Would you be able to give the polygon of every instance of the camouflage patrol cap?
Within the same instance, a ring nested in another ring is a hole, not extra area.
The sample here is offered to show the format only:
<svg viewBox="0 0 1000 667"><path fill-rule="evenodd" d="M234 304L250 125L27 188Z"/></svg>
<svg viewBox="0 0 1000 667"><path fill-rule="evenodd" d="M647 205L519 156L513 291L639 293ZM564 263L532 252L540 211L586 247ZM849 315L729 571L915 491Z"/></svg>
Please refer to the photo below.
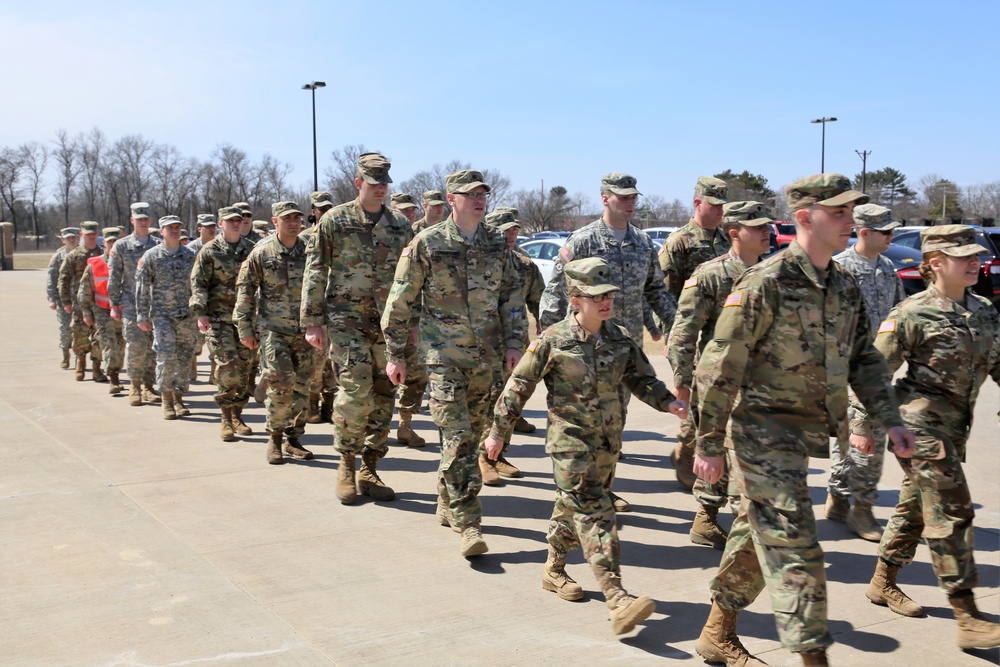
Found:
<svg viewBox="0 0 1000 667"><path fill-rule="evenodd" d="M262 220L254 220L252 224L253 229L259 231L264 231L269 229L270 222Z"/></svg>
<svg viewBox="0 0 1000 667"><path fill-rule="evenodd" d="M298 205L294 202L290 201L280 201L272 204L272 217L283 217L297 213L301 215L303 213L298 209Z"/></svg>
<svg viewBox="0 0 1000 667"><path fill-rule="evenodd" d="M515 220L516 221L511 221L500 224L497 228L500 232L505 232L515 227L519 229L521 228L521 223Z"/></svg>
<svg viewBox="0 0 1000 667"><path fill-rule="evenodd" d="M738 201L725 204L723 208L723 222L729 224L736 223L744 226L755 227L774 222L770 217L765 207L761 202L753 201Z"/></svg>
<svg viewBox="0 0 1000 667"><path fill-rule="evenodd" d="M921 231L920 235L921 241L921 251L925 254L935 251L939 251L946 255L954 257L966 257L977 254L990 252L987 248L977 243L975 230L967 225L944 225L929 228Z"/></svg>
<svg viewBox="0 0 1000 667"><path fill-rule="evenodd" d="M121 230L119 227L109 227L101 229L101 234L105 240L112 239L116 239L119 237Z"/></svg>
<svg viewBox="0 0 1000 667"><path fill-rule="evenodd" d="M182 224L182 220L178 216L174 215L169 215L159 218L158 225L161 230L165 226L177 224L178 225Z"/></svg>
<svg viewBox="0 0 1000 667"><path fill-rule="evenodd" d="M323 209L335 206L331 193L327 191L315 191L310 194L310 206L319 209Z"/></svg>
<svg viewBox="0 0 1000 667"><path fill-rule="evenodd" d="M131 217L134 219L152 219L149 214L150 204L143 202L137 202L130 205Z"/></svg>
<svg viewBox="0 0 1000 667"><path fill-rule="evenodd" d="M867 204L870 198L866 195L853 189L849 180L846 176L836 173L823 173L800 179L786 186L785 191L787 205L792 212L816 204L826 206L843 206L851 202L858 204Z"/></svg>
<svg viewBox="0 0 1000 667"><path fill-rule="evenodd" d="M888 231L896 228L902 226L902 223L893 219L891 210L883 206L871 203L867 203L855 207L852 212L856 228L864 228L882 231Z"/></svg>
<svg viewBox="0 0 1000 667"><path fill-rule="evenodd" d="M100 226L98 222L94 221L85 221L80 224L80 229L82 234L96 234L100 231Z"/></svg>
<svg viewBox="0 0 1000 667"><path fill-rule="evenodd" d="M399 209L416 208L417 206L411 194L407 193L393 193L390 198L392 205Z"/></svg>
<svg viewBox="0 0 1000 667"><path fill-rule="evenodd" d="M181 233L180 238L181 241L186 240L191 240L187 231L182 229Z"/></svg>
<svg viewBox="0 0 1000 667"><path fill-rule="evenodd" d="M636 189L637 181L632 175L618 172L613 172L603 176L601 180L601 193L610 192L619 196L638 195L642 194Z"/></svg>
<svg viewBox="0 0 1000 667"><path fill-rule="evenodd" d="M242 210L237 206L234 205L221 208L218 211L218 220L223 221L233 219L242 219L243 215Z"/></svg>
<svg viewBox="0 0 1000 667"><path fill-rule="evenodd" d="M388 184L393 182L389 175L389 171L391 167L391 162L383 155L373 152L368 152L360 155L358 159L358 167L364 181L370 184Z"/></svg>
<svg viewBox="0 0 1000 667"><path fill-rule="evenodd" d="M217 226L216 219L215 215L209 214L199 214L197 217L197 227L204 227Z"/></svg>
<svg viewBox="0 0 1000 667"><path fill-rule="evenodd" d="M423 193L423 202L425 206L441 205L446 204L444 194L439 190L428 190Z"/></svg>
<svg viewBox="0 0 1000 667"><path fill-rule="evenodd" d="M712 205L725 205L728 201L728 185L724 180L709 176L702 176L697 179L694 195L694 198L706 201Z"/></svg>
<svg viewBox="0 0 1000 667"><path fill-rule="evenodd" d="M620 288L610 283L610 268L606 261L597 257L590 257L585 259L575 260L565 264L564 269L568 291L572 295L581 293L587 296L595 296L620 290Z"/></svg>
<svg viewBox="0 0 1000 667"><path fill-rule="evenodd" d="M520 226L515 214L511 212L507 207L496 209L487 215L484 220L486 224L503 229L505 225L516 224Z"/></svg>
<svg viewBox="0 0 1000 667"><path fill-rule="evenodd" d="M484 181L484 177L482 173L475 170L459 170L447 175L446 180L446 189L449 194L463 194L468 193L476 188L481 186L485 188L486 192L490 192L491 188Z"/></svg>
<svg viewBox="0 0 1000 667"><path fill-rule="evenodd" d="M252 214L252 208L248 202L237 202L231 205L239 209L243 215Z"/></svg>
<svg viewBox="0 0 1000 667"><path fill-rule="evenodd" d="M73 227L68 227L60 230L60 238L78 237L80 232L79 228Z"/></svg>

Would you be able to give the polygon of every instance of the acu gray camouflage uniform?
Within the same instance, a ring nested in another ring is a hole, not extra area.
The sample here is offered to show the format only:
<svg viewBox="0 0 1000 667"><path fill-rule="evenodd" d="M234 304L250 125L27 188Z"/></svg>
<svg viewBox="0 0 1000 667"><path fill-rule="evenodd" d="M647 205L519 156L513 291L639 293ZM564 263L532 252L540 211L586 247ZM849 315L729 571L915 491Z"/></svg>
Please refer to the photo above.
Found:
<svg viewBox="0 0 1000 667"><path fill-rule="evenodd" d="M146 252L158 244L151 235L142 241L133 233L117 240L110 254L108 292L112 307L119 307L122 311L123 333L126 343L126 358L127 372L131 381L145 383L151 386L155 379L155 356L152 349L153 341L153 333L143 331L136 326L136 275L138 262Z"/></svg>
<svg viewBox="0 0 1000 667"><path fill-rule="evenodd" d="M72 348L72 333L70 327L71 314L65 312L59 295L58 280L59 270L68 252L65 246L56 251L50 260L47 271L46 293L49 303L54 304L59 328L59 345L61 349L68 350Z"/></svg>

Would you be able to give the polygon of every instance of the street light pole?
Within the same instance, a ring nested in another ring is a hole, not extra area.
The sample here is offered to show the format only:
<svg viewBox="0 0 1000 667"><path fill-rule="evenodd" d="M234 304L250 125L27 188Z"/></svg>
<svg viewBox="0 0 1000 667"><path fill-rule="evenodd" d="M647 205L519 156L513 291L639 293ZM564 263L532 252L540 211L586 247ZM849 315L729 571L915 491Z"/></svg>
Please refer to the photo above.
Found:
<svg viewBox="0 0 1000 667"><path fill-rule="evenodd" d="M302 90L310 90L312 98L312 120L313 142L314 184L314 191L318 191L318 171L317 148L316 117L315 92L317 88L322 88L326 86L325 82L317 81L302 85Z"/></svg>
<svg viewBox="0 0 1000 667"><path fill-rule="evenodd" d="M821 173L825 173L825 123L838 121L836 117L823 117L823 118L811 120L811 123L815 124L817 123L822 125L821 152Z"/></svg>
<svg viewBox="0 0 1000 667"><path fill-rule="evenodd" d="M862 151L855 150L856 154L861 158L863 163L862 178L862 193L866 195L866 162L867 156L871 155L871 151L866 150Z"/></svg>

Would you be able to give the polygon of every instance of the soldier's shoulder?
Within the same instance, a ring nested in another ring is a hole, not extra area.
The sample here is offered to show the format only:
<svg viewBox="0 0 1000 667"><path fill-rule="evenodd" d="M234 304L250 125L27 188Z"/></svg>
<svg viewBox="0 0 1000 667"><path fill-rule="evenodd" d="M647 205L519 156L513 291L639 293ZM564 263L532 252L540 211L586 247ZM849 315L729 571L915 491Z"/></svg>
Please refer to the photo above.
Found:
<svg viewBox="0 0 1000 667"><path fill-rule="evenodd" d="M404 230L411 229L411 224L407 218L401 213L391 209L387 210L392 227Z"/></svg>
<svg viewBox="0 0 1000 667"><path fill-rule="evenodd" d="M606 322L606 331L613 340L620 341L627 341L630 343L634 342L627 328L622 324L620 320L613 319Z"/></svg>

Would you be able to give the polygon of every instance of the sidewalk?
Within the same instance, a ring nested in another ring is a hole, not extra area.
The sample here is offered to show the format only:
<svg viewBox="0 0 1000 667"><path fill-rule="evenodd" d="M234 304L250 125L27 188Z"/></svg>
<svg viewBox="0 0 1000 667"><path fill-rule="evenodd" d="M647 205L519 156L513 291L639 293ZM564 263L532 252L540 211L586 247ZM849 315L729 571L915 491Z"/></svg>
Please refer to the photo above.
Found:
<svg viewBox="0 0 1000 667"><path fill-rule="evenodd" d="M72 372L60 370L56 318L44 303L44 271L0 272L0 390L0 665L514 665L654 664L666 657L703 665L693 646L709 611L708 586L721 552L691 544L687 536L696 501L676 483L668 458L679 422L633 400L615 490L633 504L633 512L619 516L624 586L657 600L657 611L645 624L620 640L612 634L603 598L579 551L571 555L569 570L588 593L583 601L570 604L540 588L554 487L544 447L544 390L536 392L526 416L540 428L534 436L515 435L509 457L526 476L482 492L487 555L468 562L459 555L460 537L434 520L437 430L425 413L414 424L431 443L421 451L392 445L379 471L397 494L396 502L341 506L334 494L337 459L329 425L310 425L302 443L317 453L315 460L267 466L263 408L251 402L245 415L257 434L242 442L222 443L204 356L189 398L193 416L172 423L162 420L159 406L129 407L125 396L110 397L105 383L73 382ZM984 665L1000 663L1000 650L961 653L954 645L955 626L945 596L937 588L926 545L899 578L906 591L928 609L926 618L906 619L869 603L863 593L875 566L875 545L853 537L844 525L818 521L828 565L832 665ZM990 380L981 394L966 467L975 499L979 606L993 619L1000 610L1000 451L996 417L1000 392ZM778 643L766 593L740 619L739 632L749 650L773 666L800 663ZM889 459L876 516L884 525L897 496L901 472ZM810 480L818 518L822 516L828 461L813 460ZM652 359L662 379L671 377L664 358Z"/></svg>

